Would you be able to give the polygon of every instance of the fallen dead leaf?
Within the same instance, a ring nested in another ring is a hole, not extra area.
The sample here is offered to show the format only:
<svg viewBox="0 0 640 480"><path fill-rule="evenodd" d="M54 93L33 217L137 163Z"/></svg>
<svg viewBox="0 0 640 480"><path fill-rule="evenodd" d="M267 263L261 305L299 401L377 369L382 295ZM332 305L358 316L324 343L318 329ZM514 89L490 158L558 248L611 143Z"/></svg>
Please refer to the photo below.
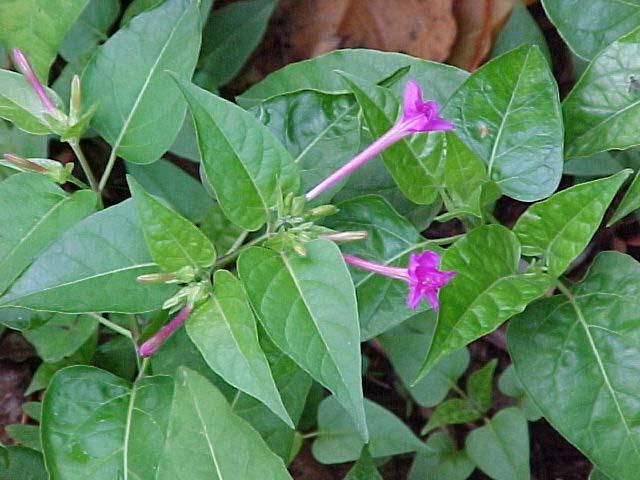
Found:
<svg viewBox="0 0 640 480"><path fill-rule="evenodd" d="M507 19L516 0L456 0L453 9L458 26L458 35L447 63L472 71L478 68L489 53L496 35Z"/></svg>

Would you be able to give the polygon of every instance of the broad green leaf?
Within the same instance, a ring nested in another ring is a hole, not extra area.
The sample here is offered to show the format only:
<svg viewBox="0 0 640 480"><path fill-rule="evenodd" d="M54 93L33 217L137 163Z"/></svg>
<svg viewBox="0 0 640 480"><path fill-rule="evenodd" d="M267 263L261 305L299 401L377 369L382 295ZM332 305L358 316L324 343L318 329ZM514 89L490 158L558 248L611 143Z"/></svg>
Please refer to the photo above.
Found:
<svg viewBox="0 0 640 480"><path fill-rule="evenodd" d="M86 107L99 102L99 107L92 120L92 125L112 147L118 155L133 163L150 163L156 161L172 144L183 122L187 105L166 70L170 71L189 79L194 70L200 45L200 20L197 0L167 0L163 4L136 17L124 28L119 31L97 50L84 71L82 79L83 91L83 101Z"/></svg>
<svg viewBox="0 0 640 480"><path fill-rule="evenodd" d="M119 0L89 0L85 8L67 33L60 47L60 55L68 62L72 62L82 56L92 53L97 47L101 43L107 40L107 32L118 16L120 9L120 4Z"/></svg>
<svg viewBox="0 0 640 480"><path fill-rule="evenodd" d="M425 454L416 454L408 475L408 480L423 480L427 479L440 480L466 480L471 474L476 467L469 459L465 452L456 450L450 438L445 433L437 432L430 436L426 444L431 450Z"/></svg>
<svg viewBox="0 0 640 480"><path fill-rule="evenodd" d="M313 455L319 462L327 464L354 461L360 458L361 451L365 444L361 438L351 416L341 405L333 395L324 399L319 406L318 415L318 434L313 442L312 449ZM402 421L392 413L374 402L365 399L365 410L370 437L367 447L372 458L385 457L405 453L425 450L424 445Z"/></svg>
<svg viewBox="0 0 640 480"><path fill-rule="evenodd" d="M80 76L91 58L91 52L79 57L72 62L66 64L59 75L53 83L51 88L59 95L63 105L69 105L70 101L72 79L74 75ZM92 130L88 130L83 133L83 137L87 137L91 135L98 135Z"/></svg>
<svg viewBox="0 0 640 480"><path fill-rule="evenodd" d="M304 192L309 191L336 170L354 157L360 148L361 131L358 106L350 95L328 95L313 91L303 91L274 97L259 104L251 110L276 136L291 154L300 172L301 185L300 190ZM341 183L321 195L317 203L327 200L345 183Z"/></svg>
<svg viewBox="0 0 640 480"><path fill-rule="evenodd" d="M407 76L416 79L429 93L429 97L441 102L449 96L468 74L461 70L450 66L415 58L404 54L362 49L348 49L336 51L311 59L289 65L269 75L262 81L253 86L237 98L238 103L245 108L251 107L264 100L278 95L305 90L315 90L326 93L349 93L342 79L333 71L340 70L361 77L373 83L377 83L387 78L404 67L410 67Z"/></svg>
<svg viewBox="0 0 640 480"><path fill-rule="evenodd" d="M290 255L258 247L247 249L239 257L238 270L254 309L267 333L280 350L287 354L316 380L331 391L354 419L361 437L366 440L367 430L364 413L361 377L360 335L354 286L338 249L333 243L323 240L307 243L307 257ZM296 332L295 337L289 332Z"/></svg>
<svg viewBox="0 0 640 480"><path fill-rule="evenodd" d="M549 18L555 26L563 39L575 53L586 60L590 60L599 52L619 37L635 29L640 21L640 2L636 0L591 0L587 3L580 0L543 0L542 3Z"/></svg>
<svg viewBox="0 0 640 480"><path fill-rule="evenodd" d="M13 123L22 130L31 134L42 135L52 132L45 117L47 111L36 94L31 88L22 74L0 69L0 117ZM63 106L59 97L53 90L46 88L48 96L59 109ZM1 3L0 9L4 8L5 3Z"/></svg>
<svg viewBox="0 0 640 480"><path fill-rule="evenodd" d="M529 459L529 441L527 421L523 414L519 409L512 407L500 411L489 421L485 425L470 432L465 441L465 449L467 454L480 469L495 480L530 480Z"/></svg>
<svg viewBox="0 0 640 480"><path fill-rule="evenodd" d="M17 47L24 52L36 74L42 82L46 84L50 66L54 61L59 48L66 34L90 0L3 0L0 4L0 41L8 52ZM0 88L4 92L5 88Z"/></svg>
<svg viewBox="0 0 640 480"><path fill-rule="evenodd" d="M499 390L504 394L517 399L519 407L525 415L528 421L532 422L540 419L542 415L539 409L527 394L521 382L517 377L512 363L499 377L498 386Z"/></svg>
<svg viewBox="0 0 640 480"><path fill-rule="evenodd" d="M0 446L0 480L50 480L43 462L42 455L38 452L29 448L14 446L7 448ZM4 462L2 453L4 452Z"/></svg>
<svg viewBox="0 0 640 480"><path fill-rule="evenodd" d="M0 120L0 151L7 153L13 153L24 158L47 158L47 150L48 138L43 135L34 135L24 132L16 126L8 122Z"/></svg>
<svg viewBox="0 0 640 480"><path fill-rule="evenodd" d="M368 451L368 447L363 447L360 457L344 478L343 480L383 480L378 471Z"/></svg>
<svg viewBox="0 0 640 480"><path fill-rule="evenodd" d="M454 398L445 401L436 406L427 423L421 431L421 435L424 435L436 428L443 426L455 424L462 424L472 422L482 418L482 414L474 404L466 399Z"/></svg>
<svg viewBox="0 0 640 480"><path fill-rule="evenodd" d="M596 468L594 468L590 473L588 479L589 480L610 480L609 477L605 476L601 471Z"/></svg>
<svg viewBox="0 0 640 480"><path fill-rule="evenodd" d="M200 352L188 336L185 329L180 329L168 338L156 353L151 358L151 364L154 373L161 375L169 375L175 378L177 370L181 367L186 367L202 375L213 384L229 400L233 399L237 391L227 383L211 369L202 356Z"/></svg>
<svg viewBox="0 0 640 480"><path fill-rule="evenodd" d="M549 274L558 277L564 272L574 258L583 251L598 228L607 209L619 188L632 171L625 170L613 176L580 184L559 192L546 200L530 206L518 220L513 230L521 242L523 254L529 256L542 256L546 259Z"/></svg>
<svg viewBox="0 0 640 480"><path fill-rule="evenodd" d="M609 226L620 220L640 207L640 177L637 172L632 182L626 191L624 196L614 213L607 224Z"/></svg>
<svg viewBox="0 0 640 480"><path fill-rule="evenodd" d="M287 356L277 349L262 330L260 336L260 344L266 355L283 403L294 424L298 423L305 407L307 398L313 380ZM271 450L283 459L287 463L291 461L296 445L296 439L297 433L293 430L282 420L273 413L262 403L250 396L237 392L236 396L233 401L233 411L252 425L261 435Z"/></svg>
<svg viewBox="0 0 640 480"><path fill-rule="evenodd" d="M444 137L444 147L446 151L444 164L443 179L455 208L467 209L478 217L482 217L482 197L483 187L489 180L485 167L477 156L453 133L447 132Z"/></svg>
<svg viewBox="0 0 640 480"><path fill-rule="evenodd" d="M493 359L485 364L483 367L474 371L469 377L466 384L467 394L470 400L474 402L481 412L486 413L488 410L490 405L493 388L493 378L496 366L497 366L497 359Z"/></svg>
<svg viewBox="0 0 640 480"><path fill-rule="evenodd" d="M14 175L0 183L0 224L5 225L0 244L0 293L4 292L31 263L38 254L69 228L90 214L96 206L96 197L91 191L81 191L68 195L57 185L43 175L32 173L22 173Z"/></svg>
<svg viewBox="0 0 640 480"><path fill-rule="evenodd" d="M153 478L161 457L169 418L169 409L173 387L170 377L144 377L132 386L129 382L97 368L84 366L74 366L59 371L54 377L45 395L43 406L42 437L45 461L51 480L73 480L77 479L112 480L116 478Z"/></svg>
<svg viewBox="0 0 640 480"><path fill-rule="evenodd" d="M191 115L186 115L185 119L181 128L170 149L171 153L187 159L197 163L200 163L200 155L195 128Z"/></svg>
<svg viewBox="0 0 640 480"><path fill-rule="evenodd" d="M211 15L203 31L203 42L198 67L209 75L214 85L223 85L227 83L238 74L242 66L259 43L266 29L269 18L276 5L276 0L244 0L227 5L220 9L215 10Z"/></svg>
<svg viewBox="0 0 640 480"><path fill-rule="evenodd" d="M275 206L278 189L285 193L297 191L299 183L297 169L290 155L269 130L250 114L234 104L197 87L191 83L174 77L188 103L195 123L201 156L201 163L207 178L214 190L219 203L226 216L237 225L247 230L257 230L266 222L269 209Z"/></svg>
<svg viewBox="0 0 640 480"><path fill-rule="evenodd" d="M633 125L640 119L639 95L640 91L636 78L640 63L637 53L640 49L640 28L611 44L594 59L564 101L562 106L566 129L565 138L567 157L587 156L594 153L614 149L622 150L640 144L640 137ZM636 8L640 15L640 2Z"/></svg>
<svg viewBox="0 0 640 480"><path fill-rule="evenodd" d="M156 199L142 188L133 177L128 177L128 182L136 207L149 253L161 269L168 272L174 272L183 267L190 266L196 269L210 267L215 261L216 255L215 248L207 237L192 223Z"/></svg>
<svg viewBox="0 0 640 480"><path fill-rule="evenodd" d="M496 181L505 195L523 201L534 201L547 197L556 190L562 173L563 157L563 129L558 90L548 63L537 47L524 46L492 60L480 68L462 84L443 108L442 115L456 125L455 133L487 164L489 177Z"/></svg>
<svg viewBox="0 0 640 480"><path fill-rule="evenodd" d="M158 309L167 298L175 292L176 287L162 284L140 284L135 280L137 276L157 271L157 265L152 262L146 249L133 203L129 200L92 215L70 228L39 256L0 300L0 307L14 306L65 313L108 312L137 313Z"/></svg>
<svg viewBox="0 0 640 480"><path fill-rule="evenodd" d="M91 364L99 368L105 370L127 380L133 380L137 369L137 365L138 355L136 349L131 340L121 335L117 335L111 339L98 345Z"/></svg>
<svg viewBox="0 0 640 480"><path fill-rule="evenodd" d="M202 222L208 210L215 204L199 181L169 161L162 159L149 165L126 164L127 170L148 193L162 198L179 213L193 222L198 223Z"/></svg>
<svg viewBox="0 0 640 480"><path fill-rule="evenodd" d="M145 11L153 9L166 0L133 0L128 6L125 11L120 22L120 28L124 28L131 20L134 17ZM200 12L203 23L208 17L213 4L213 0L200 0Z"/></svg>
<svg viewBox="0 0 640 480"><path fill-rule="evenodd" d="M636 171L640 169L640 157L638 148L632 148L624 151L614 151L601 152L585 157L578 157L566 160L564 166L563 173L567 175L572 175L586 177L599 177L612 175L626 168L630 168Z"/></svg>
<svg viewBox="0 0 640 480"><path fill-rule="evenodd" d="M26 402L21 405L21 409L32 419L38 422L42 421L41 420L41 414L42 402L29 401L31 402Z"/></svg>
<svg viewBox="0 0 640 480"><path fill-rule="evenodd" d="M339 212L325 220L325 226L340 231L367 231L368 235L365 239L343 244L341 251L379 263L405 266L409 252L426 247L417 245L424 240L414 226L401 216L381 196L367 195L338 203ZM352 268L351 270L356 288L362 340L370 339L402 322L417 312L406 307L407 286L404 282ZM423 311L428 308L424 302L418 307L418 311Z"/></svg>
<svg viewBox="0 0 640 480"><path fill-rule="evenodd" d="M423 359L426 355L432 337L435 324L435 312L429 312L416 315L399 326L381 335L378 339L387 354L395 372L416 402L423 407L434 407L445 399L449 391L457 382L469 365L469 354L465 347L446 355L436 363L428 373L414 385L412 385L418 373Z"/></svg>
<svg viewBox="0 0 640 480"><path fill-rule="evenodd" d="M217 270L214 277L214 295L198 308L189 318L186 325L187 331L193 343L197 346L208 365L231 385L261 401L293 429L294 425L283 404L277 389L266 358L259 344L256 322L242 286L232 274L224 270Z"/></svg>
<svg viewBox="0 0 640 480"><path fill-rule="evenodd" d="M551 65L551 55L545 37L533 16L521 1L516 1L507 22L501 30L496 39L491 53L492 57L496 57L505 53L522 45L536 45L547 60Z"/></svg>
<svg viewBox="0 0 640 480"><path fill-rule="evenodd" d="M636 479L640 465L640 437L638 433L638 415L636 406L640 400L637 385L640 361L638 311L640 307L640 265L633 258L619 253L605 252L597 256L584 280L572 288L571 297L560 295L538 301L513 320L507 332L508 347L518 378L550 424L588 457L590 461L609 477L621 480Z"/></svg>
<svg viewBox="0 0 640 480"><path fill-rule="evenodd" d="M36 451L41 452L42 448L40 438L40 430L39 426L27 424L12 424L5 426L5 431L13 441L17 444Z"/></svg>
<svg viewBox="0 0 640 480"><path fill-rule="evenodd" d="M386 149L380 154L388 171L394 179L405 196L412 201L421 204L431 204L436 200L438 191L442 184L442 175L444 155L441 140L442 134L435 133L428 136L423 134L401 139ZM399 104L394 94L390 90L349 74L340 73L355 96L362 110L365 121L374 138L380 137L393 126L398 115L399 109ZM427 138L432 141L427 143Z"/></svg>
<svg viewBox="0 0 640 480"><path fill-rule="evenodd" d="M457 273L448 285L443 288L440 294L441 305L432 342L418 377L428 371L442 355L460 348L480 337L491 332L512 316L523 311L527 304L543 294L553 282L549 277L540 273L518 273L518 263L520 259L520 245L515 235L504 227L497 225L487 225L473 230L445 251L442 257L440 269Z"/></svg>
<svg viewBox="0 0 640 480"><path fill-rule="evenodd" d="M243 479L252 480L291 479L282 460L270 451L258 433L247 423L235 414L225 399L216 388L200 375L188 369L180 368L176 375L175 392L171 409L171 418L162 460L157 473L157 480L215 480L237 479L240 471Z"/></svg>
<svg viewBox="0 0 640 480"><path fill-rule="evenodd" d="M73 315L53 314L45 317L43 325L25 330L22 335L35 347L38 354L44 362L58 362L74 353L87 341L94 335L98 327L98 320L88 315Z"/></svg>
<svg viewBox="0 0 640 480"><path fill-rule="evenodd" d="M222 255L229 253L237 241L246 235L247 232L242 229L231 222L226 218L219 205L216 204L207 210L201 223L200 228L205 235L212 241L217 251Z"/></svg>

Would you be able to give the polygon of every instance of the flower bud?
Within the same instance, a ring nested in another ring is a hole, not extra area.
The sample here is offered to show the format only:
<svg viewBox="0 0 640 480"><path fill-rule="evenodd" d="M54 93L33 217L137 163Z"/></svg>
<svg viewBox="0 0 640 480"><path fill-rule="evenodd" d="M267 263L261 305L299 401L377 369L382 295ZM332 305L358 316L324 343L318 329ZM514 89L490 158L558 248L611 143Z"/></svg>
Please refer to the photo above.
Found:
<svg viewBox="0 0 640 480"><path fill-rule="evenodd" d="M321 235L321 238L329 240L336 242L347 242L351 241L360 240L366 238L368 234L366 231L348 231L344 232L337 232Z"/></svg>
<svg viewBox="0 0 640 480"><path fill-rule="evenodd" d="M35 158L26 159L7 152L4 156L4 160L0 160L0 164L23 172L36 172L47 176L56 183L63 184L67 182L72 173L74 165L73 163L62 164L56 160Z"/></svg>

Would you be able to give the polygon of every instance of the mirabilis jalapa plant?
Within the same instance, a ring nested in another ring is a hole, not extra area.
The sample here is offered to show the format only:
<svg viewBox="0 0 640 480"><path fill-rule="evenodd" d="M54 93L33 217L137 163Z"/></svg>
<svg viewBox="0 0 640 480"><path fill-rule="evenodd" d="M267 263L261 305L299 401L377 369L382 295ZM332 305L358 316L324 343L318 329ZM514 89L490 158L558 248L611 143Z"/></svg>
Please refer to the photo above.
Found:
<svg viewBox="0 0 640 480"><path fill-rule="evenodd" d="M580 52L591 63L562 104L548 62L537 46L515 46L472 73L400 54L363 50L342 50L285 67L262 80L231 102L212 92L235 75L251 49L242 44L256 34L223 47L210 40L223 28L259 14L265 26L273 1L238 2L209 14L211 1L169 0L124 11L119 28L109 29L120 14L102 1L38 2L39 23L27 3L11 12L0 2L0 43L11 53L17 72L0 69L0 144L5 149L0 190L0 219L10 227L0 235L0 323L22 333L43 360L26 394L45 393L22 407L35 422L6 429L18 445L0 449L0 478L103 479L290 479L287 467L305 441L312 441L313 456L322 463L357 462L348 478L380 478L376 468L392 455L414 455L410 478L468 478L476 467L494 479L530 479L528 422L543 417L595 465L597 475L626 480L636 478L639 464L636 405L638 401L640 268L633 257L610 251L597 255L583 280L573 284L563 277L589 243L630 171L625 169L557 191L564 164L595 161L588 156L639 145L635 92L628 84L640 38L637 30ZM363 373L370 377L360 344L367 341L387 357L397 375L398 391L428 414L420 438L395 415L363 395ZM498 365L496 358L468 374L464 390L457 383L469 364L468 344L509 322L505 343L513 365ZM494 217L495 202L503 195L531 204L510 229ZM46 137L69 143L79 167L47 158ZM613 223L639 207L637 176L609 221ZM162 157L167 150L199 164L202 183ZM83 148L103 141L112 147L103 164L85 159ZM498 411L491 401L495 369L500 368L499 388L514 401ZM435 239L430 224L456 219L457 235ZM67 64L49 89L49 68L58 52ZM113 173L119 158L126 167L130 200ZM104 44L83 33L89 17L104 34ZM469 430L461 446L449 426ZM552 16L554 1L544 2ZM220 48L239 50L222 56Z"/></svg>

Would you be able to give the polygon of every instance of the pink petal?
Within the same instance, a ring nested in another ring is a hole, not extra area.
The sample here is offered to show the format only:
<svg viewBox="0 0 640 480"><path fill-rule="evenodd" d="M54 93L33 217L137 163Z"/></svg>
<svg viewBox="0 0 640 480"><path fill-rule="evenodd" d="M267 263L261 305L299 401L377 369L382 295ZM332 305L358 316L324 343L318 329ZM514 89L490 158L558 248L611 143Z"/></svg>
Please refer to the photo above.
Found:
<svg viewBox="0 0 640 480"><path fill-rule="evenodd" d="M420 86L413 80L408 80L405 87L403 94L402 119L404 121L414 117L419 114L418 107L422 102L422 95Z"/></svg>
<svg viewBox="0 0 640 480"><path fill-rule="evenodd" d="M430 289L426 291L426 296L429 303L434 311L438 311L439 307L439 303L437 293L437 292L438 291Z"/></svg>
<svg viewBox="0 0 640 480"><path fill-rule="evenodd" d="M410 285L406 301L407 306L411 309L415 309L419 303L421 299L421 294L420 289L418 285Z"/></svg>

